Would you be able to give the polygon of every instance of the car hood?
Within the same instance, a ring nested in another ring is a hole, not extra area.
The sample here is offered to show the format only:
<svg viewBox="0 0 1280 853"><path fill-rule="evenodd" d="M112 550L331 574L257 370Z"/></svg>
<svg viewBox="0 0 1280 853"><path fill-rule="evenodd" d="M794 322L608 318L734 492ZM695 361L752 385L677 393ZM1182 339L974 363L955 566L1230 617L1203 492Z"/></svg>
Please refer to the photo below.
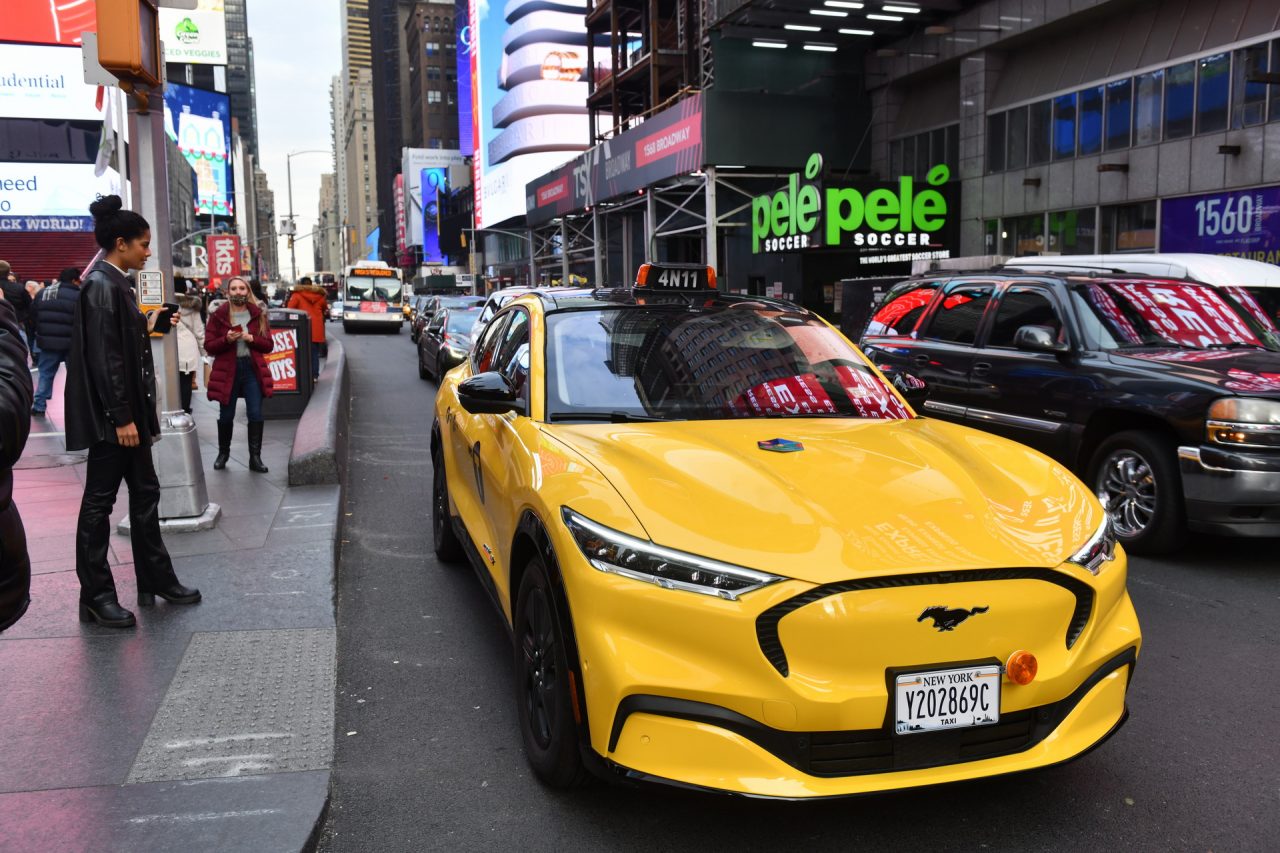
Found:
<svg viewBox="0 0 1280 853"><path fill-rule="evenodd" d="M1109 355L1110 360L1117 365L1153 367L1187 380L1199 382L1226 392L1257 396L1280 397L1280 353L1257 349L1241 350L1201 350L1153 348L1138 350L1112 351Z"/></svg>
<svg viewBox="0 0 1280 853"><path fill-rule="evenodd" d="M997 436L936 420L864 421L849 419L741 420L547 426L550 431L588 458L622 495L654 543L819 584L862 576L988 567L1055 567L1078 549L1103 520L1100 504L1072 474L1043 455ZM803 451L783 453L761 450L756 443L778 438L801 442Z"/></svg>

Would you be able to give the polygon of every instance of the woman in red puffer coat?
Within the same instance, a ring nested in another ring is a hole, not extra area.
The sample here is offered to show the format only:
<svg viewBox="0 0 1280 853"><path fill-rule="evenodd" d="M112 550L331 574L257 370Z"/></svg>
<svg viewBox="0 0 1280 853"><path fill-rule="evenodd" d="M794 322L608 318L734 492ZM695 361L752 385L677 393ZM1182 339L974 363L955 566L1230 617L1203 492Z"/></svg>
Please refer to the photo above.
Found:
<svg viewBox="0 0 1280 853"><path fill-rule="evenodd" d="M269 471L260 458L264 425L262 410L262 399L271 396L273 389L271 374L265 356L273 350L274 344L266 313L253 299L248 282L241 278L232 278L227 283L228 300L210 315L205 332L205 349L214 359L208 386L208 397L221 405L218 427L219 450L213 466L216 471L224 469L229 458L237 399L243 397L246 403L248 424L249 469L260 474Z"/></svg>

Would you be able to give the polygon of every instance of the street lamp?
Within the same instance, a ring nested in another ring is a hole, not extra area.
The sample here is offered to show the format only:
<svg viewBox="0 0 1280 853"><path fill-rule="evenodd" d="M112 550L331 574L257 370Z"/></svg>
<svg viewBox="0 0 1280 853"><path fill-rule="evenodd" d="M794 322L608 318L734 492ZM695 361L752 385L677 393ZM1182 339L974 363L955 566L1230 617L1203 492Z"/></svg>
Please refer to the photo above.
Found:
<svg viewBox="0 0 1280 853"><path fill-rule="evenodd" d="M294 213L292 203L291 159L295 156L306 154L331 154L331 151L323 149L308 149L289 152L286 157L289 214L290 230L294 230ZM297 282L296 253L291 238L290 243L291 267L292 274L291 281Z"/></svg>

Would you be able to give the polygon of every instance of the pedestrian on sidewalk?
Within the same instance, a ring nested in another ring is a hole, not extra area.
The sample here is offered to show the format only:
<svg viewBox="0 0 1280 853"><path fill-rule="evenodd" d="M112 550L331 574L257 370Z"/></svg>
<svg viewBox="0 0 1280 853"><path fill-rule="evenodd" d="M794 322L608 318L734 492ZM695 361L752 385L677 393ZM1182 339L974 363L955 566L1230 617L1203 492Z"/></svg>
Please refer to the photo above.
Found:
<svg viewBox="0 0 1280 853"><path fill-rule="evenodd" d="M30 374L26 366L28 353L22 343L12 304L0 299L0 631L9 628L21 618L29 606L31 570L24 526L17 505L12 501L13 485L12 468L22 454L29 433L32 386Z"/></svg>
<svg viewBox="0 0 1280 853"><path fill-rule="evenodd" d="M265 357L273 350L274 345L266 311L253 298L249 284L244 278L234 277L227 281L228 300L211 313L205 334L205 348L214 358L208 389L208 398L221 405L218 423L218 453L212 468L223 471L229 459L237 400L242 397L247 405L249 469L257 473L268 473L261 457L264 423L262 409L263 399L272 395L273 387L270 370Z"/></svg>
<svg viewBox="0 0 1280 853"><path fill-rule="evenodd" d="M36 358L39 374L39 381L32 407L32 413L39 416L45 416L47 403L52 395L55 377L60 365L65 363L71 345L72 329L75 310L79 300L81 280L79 270L70 266L62 271L57 282L43 290L32 306L39 352Z"/></svg>
<svg viewBox="0 0 1280 853"><path fill-rule="evenodd" d="M156 385L149 333L159 311L144 315L132 297L127 271L142 269L150 254L151 229L145 218L124 208L120 197L100 197L88 208L94 219L95 240L106 254L85 277L74 318L65 392L65 429L67 450L89 449L85 488L76 531L76 568L80 583L80 620L118 629L135 625L135 615L120 605L108 561L110 516L122 479L128 486L132 552L139 605L152 606L157 595L174 604L195 604L201 600L200 592L179 583L161 534L159 512L160 490L150 446L160 439Z"/></svg>
<svg viewBox="0 0 1280 853"><path fill-rule="evenodd" d="M35 280L28 280L24 285L30 301L25 322L25 330L33 365L37 363L40 349L36 334L34 310L35 303L45 288L44 284Z"/></svg>
<svg viewBox="0 0 1280 853"><path fill-rule="evenodd" d="M176 301L181 310L180 321L177 327L178 362L181 408L188 414L193 414L192 398L197 372L203 363L205 327L200 315L201 301L199 297L188 292L187 281L175 282Z"/></svg>
<svg viewBox="0 0 1280 853"><path fill-rule="evenodd" d="M327 312L327 295L323 287L315 286L310 277L304 275L293 289L288 301L286 308L306 311L309 316L311 328L311 367L314 381L319 379L321 358L327 358L326 332L325 327Z"/></svg>
<svg viewBox="0 0 1280 853"><path fill-rule="evenodd" d="M0 261L0 289L3 293L3 298L11 304L14 309L23 344L30 350L31 346L26 331L26 324L31 298L26 289L13 274L9 263L5 261Z"/></svg>

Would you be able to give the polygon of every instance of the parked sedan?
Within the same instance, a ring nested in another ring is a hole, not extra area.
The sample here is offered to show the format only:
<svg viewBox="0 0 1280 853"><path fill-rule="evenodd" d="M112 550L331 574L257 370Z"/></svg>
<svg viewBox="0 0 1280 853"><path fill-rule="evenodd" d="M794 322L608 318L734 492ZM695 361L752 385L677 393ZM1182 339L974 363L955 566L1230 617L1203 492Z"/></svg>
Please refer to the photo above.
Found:
<svg viewBox="0 0 1280 853"><path fill-rule="evenodd" d="M416 343L421 335L422 331L438 312L446 308L463 308L482 305L485 301L484 297L465 295L434 295L426 298L425 302L421 305L411 325L411 338Z"/></svg>
<svg viewBox="0 0 1280 853"><path fill-rule="evenodd" d="M481 312L480 306L449 308L438 311L419 336L418 346L418 371L421 379L434 378L438 380L449 370L465 360L470 349L472 332Z"/></svg>

